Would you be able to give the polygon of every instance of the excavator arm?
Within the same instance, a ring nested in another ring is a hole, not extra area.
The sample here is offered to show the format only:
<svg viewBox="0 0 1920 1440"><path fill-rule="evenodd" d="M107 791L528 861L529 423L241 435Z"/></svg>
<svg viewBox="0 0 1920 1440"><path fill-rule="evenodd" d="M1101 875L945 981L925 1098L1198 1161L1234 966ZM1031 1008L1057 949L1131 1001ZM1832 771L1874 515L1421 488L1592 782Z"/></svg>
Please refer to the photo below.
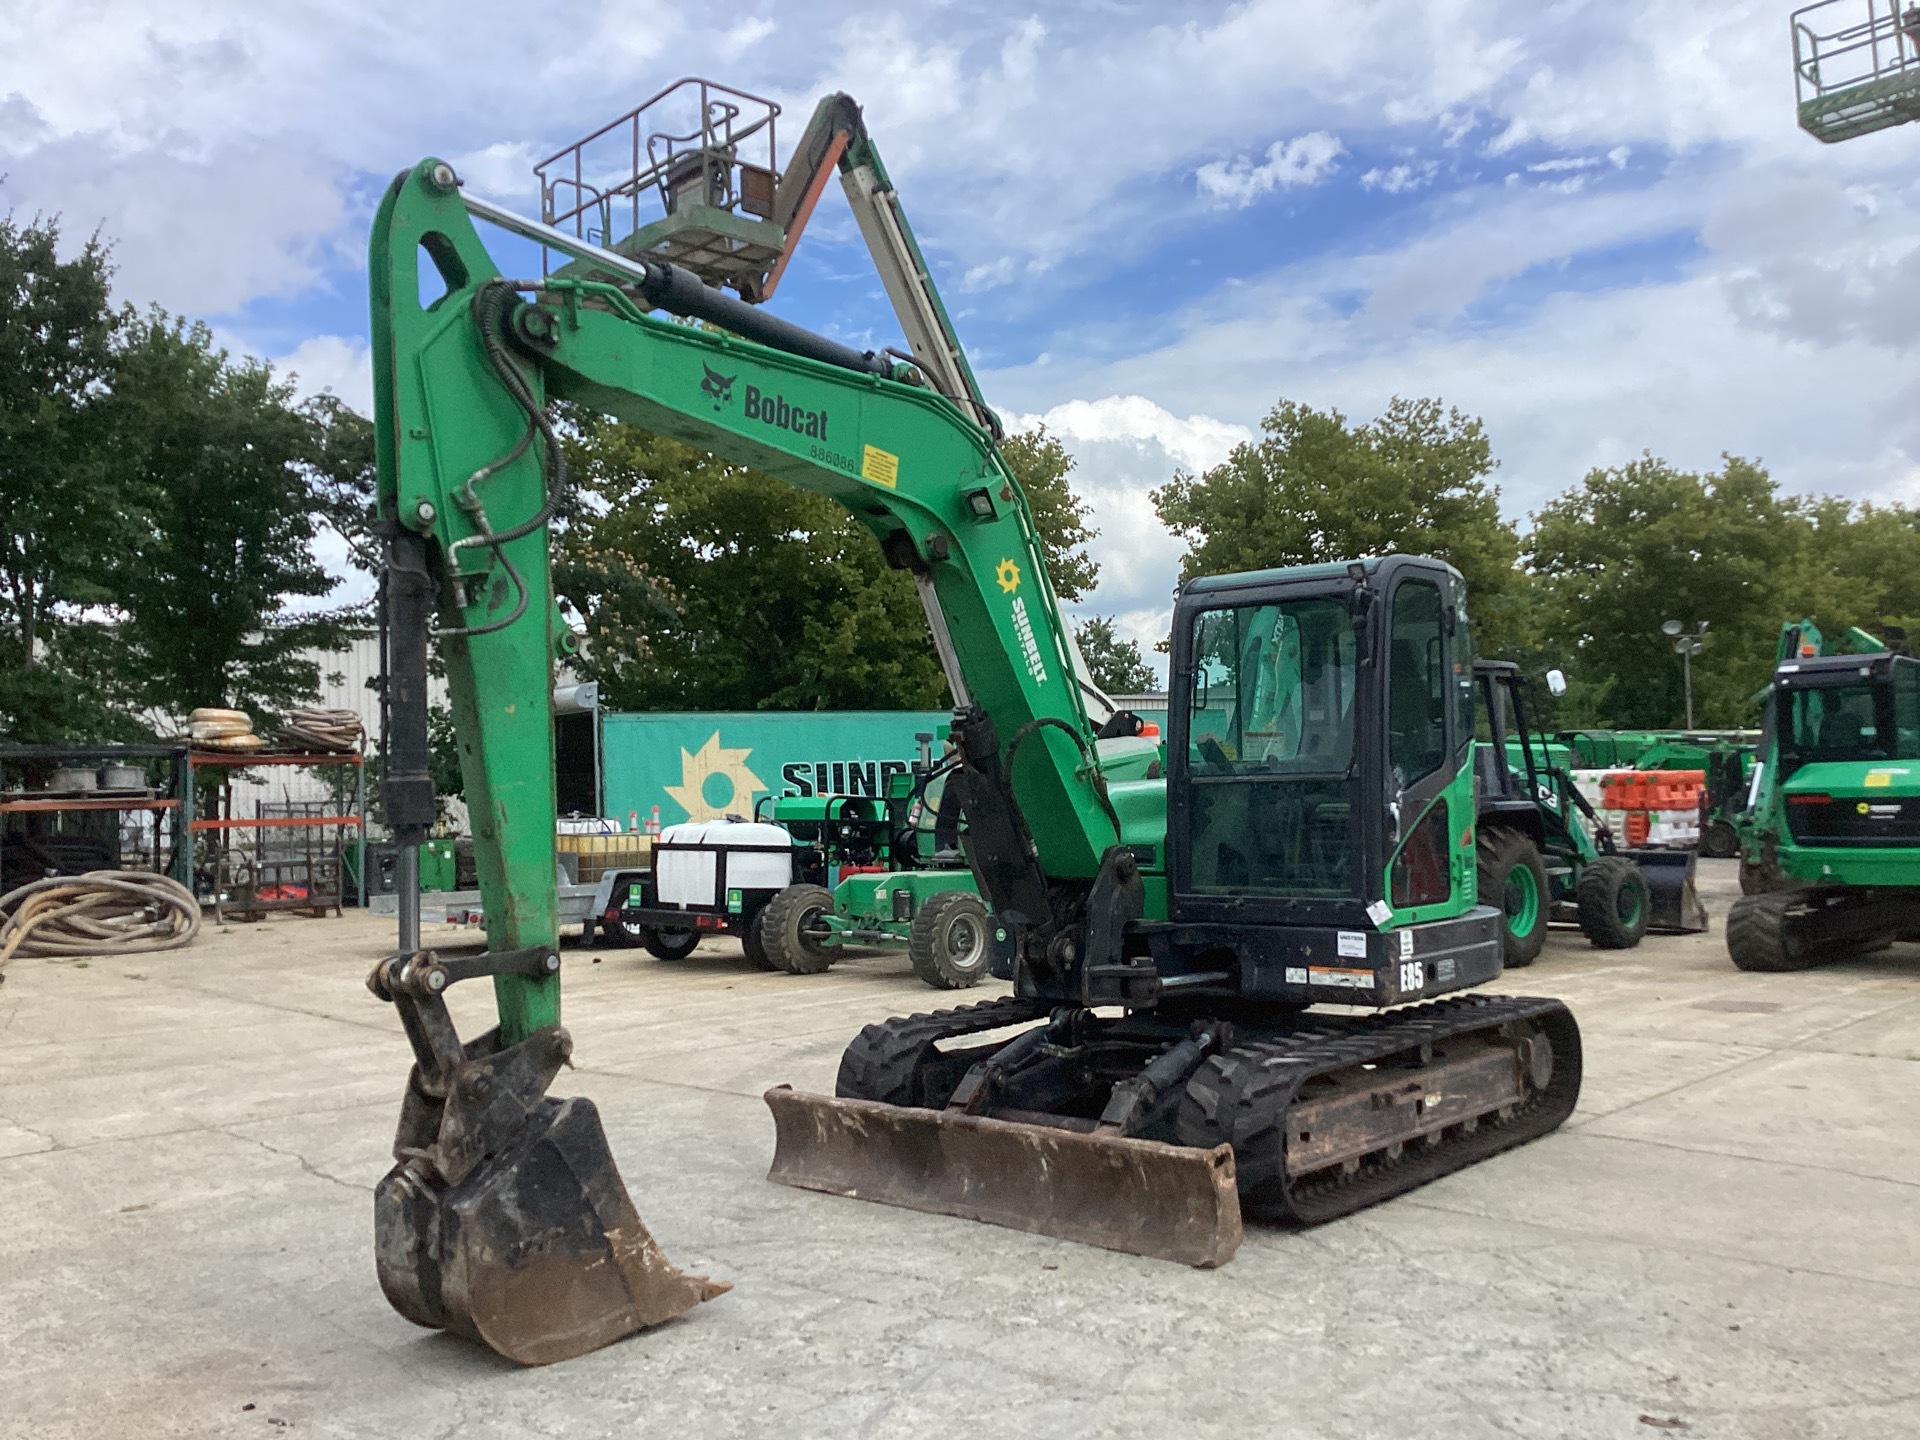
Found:
<svg viewBox="0 0 1920 1440"><path fill-rule="evenodd" d="M1087 978L1122 965L1120 929L1142 912L1135 850L1163 840L1166 810L1152 741L1096 738L1074 674L1071 640L1051 588L1031 511L974 406L924 382L930 368L852 351L710 289L672 265L620 257L464 195L450 166L431 158L396 178L380 206L369 250L380 511L387 538L388 756L385 815L403 849L401 944L369 983L399 1008L416 1056L391 1171L376 1197L377 1254L383 1288L403 1315L471 1335L530 1364L581 1352L678 1313L721 1289L669 1266L634 1213L590 1102L544 1094L572 1045L560 1023L553 755L548 706L559 625L548 562L549 530L573 502L548 403L569 399L838 500L875 534L891 564L913 573L956 706L957 791L968 822L968 855L1003 938L995 967L1035 999L1095 1003ZM488 954L452 963L421 949L408 860L434 818L426 764L426 655L432 637L448 675L486 919ZM600 278L503 278L473 225L475 215L572 254ZM455 1037L443 992L469 976L493 979L500 1027L470 1042Z"/></svg>

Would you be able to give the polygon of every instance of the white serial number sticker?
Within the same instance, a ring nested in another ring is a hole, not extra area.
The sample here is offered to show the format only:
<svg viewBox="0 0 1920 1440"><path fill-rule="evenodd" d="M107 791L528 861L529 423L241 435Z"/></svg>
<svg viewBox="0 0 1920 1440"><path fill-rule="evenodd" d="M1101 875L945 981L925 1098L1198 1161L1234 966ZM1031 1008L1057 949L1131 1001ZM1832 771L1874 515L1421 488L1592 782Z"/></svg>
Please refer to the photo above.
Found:
<svg viewBox="0 0 1920 1440"><path fill-rule="evenodd" d="M1340 958L1366 958L1367 952L1366 936L1364 932L1340 931L1337 936L1337 953Z"/></svg>

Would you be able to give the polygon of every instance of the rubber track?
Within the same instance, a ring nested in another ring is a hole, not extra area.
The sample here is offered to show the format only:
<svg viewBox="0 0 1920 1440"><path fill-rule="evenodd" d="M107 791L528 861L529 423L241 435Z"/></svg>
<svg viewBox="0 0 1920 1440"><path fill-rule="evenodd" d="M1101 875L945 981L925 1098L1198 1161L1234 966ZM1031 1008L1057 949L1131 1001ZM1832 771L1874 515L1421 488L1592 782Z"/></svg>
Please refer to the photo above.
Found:
<svg viewBox="0 0 1920 1440"><path fill-rule="evenodd" d="M916 1106L926 1102L914 1093L915 1073L930 1049L938 1042L1045 1017L1055 1002L1019 997L1005 997L969 1006L891 1019L864 1027L844 1052L836 1082L836 1096Z"/></svg>
<svg viewBox="0 0 1920 1440"><path fill-rule="evenodd" d="M1556 1129L1575 1108L1581 1083L1580 1032L1570 1012L1557 1000L1473 995L1350 1021L1328 1017L1312 1030L1236 1046L1212 1060L1191 1080L1179 1114L1178 1137L1182 1144L1210 1146L1224 1141L1234 1146L1244 1214L1253 1219L1299 1225L1319 1224L1357 1211ZM1286 1117L1303 1085L1314 1077L1388 1059L1479 1031L1530 1021L1539 1024L1554 1046L1554 1078L1506 1120L1484 1119L1472 1134L1450 1132L1437 1148L1411 1142L1397 1159L1388 1160L1382 1150L1366 1157L1355 1174L1289 1179L1285 1169Z"/></svg>

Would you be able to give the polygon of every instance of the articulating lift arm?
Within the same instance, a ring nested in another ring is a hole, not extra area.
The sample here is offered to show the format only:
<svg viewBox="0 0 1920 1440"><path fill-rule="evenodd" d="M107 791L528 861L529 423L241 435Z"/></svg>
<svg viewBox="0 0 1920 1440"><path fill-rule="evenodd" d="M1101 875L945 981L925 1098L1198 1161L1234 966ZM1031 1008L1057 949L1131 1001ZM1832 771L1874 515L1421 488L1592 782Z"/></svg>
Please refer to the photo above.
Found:
<svg viewBox="0 0 1920 1440"><path fill-rule="evenodd" d="M985 402L877 148L867 130L858 103L842 92L822 99L792 154L775 198L773 219L787 232L787 246L760 293L747 297L760 302L770 298L833 168L837 166L846 196L917 365L939 392L955 402L971 420L998 439L1002 433L999 420Z"/></svg>

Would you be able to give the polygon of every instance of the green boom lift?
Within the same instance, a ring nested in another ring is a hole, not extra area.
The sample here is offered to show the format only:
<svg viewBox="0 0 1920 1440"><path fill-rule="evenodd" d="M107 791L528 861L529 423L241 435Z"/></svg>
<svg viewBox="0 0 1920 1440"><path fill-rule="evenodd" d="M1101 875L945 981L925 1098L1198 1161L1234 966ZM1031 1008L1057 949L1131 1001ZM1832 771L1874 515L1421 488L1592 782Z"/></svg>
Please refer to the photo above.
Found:
<svg viewBox="0 0 1920 1440"><path fill-rule="evenodd" d="M1246 1216L1302 1225L1342 1216L1553 1130L1574 1108L1582 1076L1579 1027L1559 1001L1464 994L1501 974L1500 915L1475 894L1472 643L1465 584L1445 563L1406 555L1189 580L1176 599L1165 772L1153 738L1100 735L1088 712L1030 511L982 416L929 365L843 347L723 294L673 262L615 252L464 194L450 165L428 158L396 178L380 205L369 248L381 508L388 543L389 823L410 850L432 816L423 703L430 631L446 666L474 830L489 949L456 959L420 949L416 911L372 987L399 1007L415 1057L391 1170L375 1194L376 1267L389 1300L409 1318L469 1335L524 1363L575 1355L689 1308L718 1289L667 1265L628 1198L591 1101L545 1094L566 1055L555 922L553 755L545 701L559 637L548 560L548 529L570 494L547 403L566 399L706 449L843 503L916 583L954 702L955 789L969 866L994 921L993 972L1014 983L1008 998L867 1026L845 1051L834 1097L773 1089L774 1180L1207 1266L1230 1259ZM479 218L572 258L548 279L503 277L475 229ZM493 981L499 1027L463 1043L446 1010L445 989L471 977Z"/></svg>

